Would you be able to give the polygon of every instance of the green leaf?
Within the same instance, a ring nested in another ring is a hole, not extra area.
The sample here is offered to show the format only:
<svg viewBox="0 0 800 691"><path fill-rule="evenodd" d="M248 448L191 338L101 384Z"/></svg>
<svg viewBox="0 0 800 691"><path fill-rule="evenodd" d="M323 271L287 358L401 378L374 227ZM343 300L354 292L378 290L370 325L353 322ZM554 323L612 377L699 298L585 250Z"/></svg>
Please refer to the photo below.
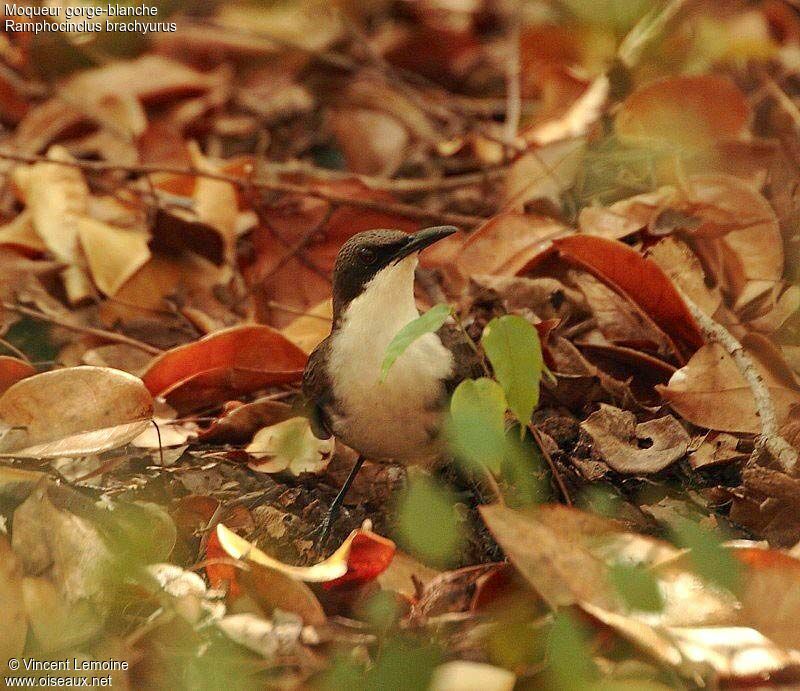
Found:
<svg viewBox="0 0 800 691"><path fill-rule="evenodd" d="M741 563L736 560L731 551L723 546L724 538L718 535L713 531L684 518L672 528L672 538L677 545L691 550L689 554L695 573L705 579L721 587L736 593L741 584L742 570Z"/></svg>
<svg viewBox="0 0 800 691"><path fill-rule="evenodd" d="M503 389L510 409L523 425L527 425L539 398L539 387L542 374L543 360L540 341L536 330L530 323L521 317L513 315L507 315L492 320L483 331L482 345L493 367L495 375Z"/></svg>
<svg viewBox="0 0 800 691"><path fill-rule="evenodd" d="M385 381L391 367L412 343L425 334L437 331L441 327L452 312L452 308L446 304L438 304L425 313L407 324L397 333L386 349L381 371L381 382Z"/></svg>
<svg viewBox="0 0 800 691"><path fill-rule="evenodd" d="M432 564L448 566L456 562L464 539L462 525L459 521L455 506L458 500L453 492L430 477L422 474L410 474L408 488L401 496L397 514L400 542L407 550Z"/></svg>
<svg viewBox="0 0 800 691"><path fill-rule="evenodd" d="M508 407L503 389L497 382L487 378L482 378L475 380L464 380L456 389L452 397L447 435L452 449L457 458L475 465L484 465L496 474L500 472L506 448L505 439L505 412Z"/></svg>
<svg viewBox="0 0 800 691"><path fill-rule="evenodd" d="M631 609L647 612L658 612L662 610L664 605L664 600L655 577L649 570L640 565L617 562L610 567L609 579L619 594Z"/></svg>
<svg viewBox="0 0 800 691"><path fill-rule="evenodd" d="M559 689L567 689L592 688L597 676L597 671L590 646L591 634L586 625L566 611L556 612L547 643L547 657L549 664L547 675L549 683L548 688Z"/></svg>

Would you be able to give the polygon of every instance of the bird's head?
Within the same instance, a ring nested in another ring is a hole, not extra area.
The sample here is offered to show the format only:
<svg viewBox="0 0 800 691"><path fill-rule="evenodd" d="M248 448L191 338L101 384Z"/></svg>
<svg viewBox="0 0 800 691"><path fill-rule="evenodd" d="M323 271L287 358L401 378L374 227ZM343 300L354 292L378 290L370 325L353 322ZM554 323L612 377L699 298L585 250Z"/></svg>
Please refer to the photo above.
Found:
<svg viewBox="0 0 800 691"><path fill-rule="evenodd" d="M412 234L397 230L374 230L358 233L347 240L340 249L335 262L333 274L333 304L335 316L339 316L349 303L361 294L365 289L381 272L394 270L399 263L441 239L458 231L455 226L438 226L425 229Z"/></svg>

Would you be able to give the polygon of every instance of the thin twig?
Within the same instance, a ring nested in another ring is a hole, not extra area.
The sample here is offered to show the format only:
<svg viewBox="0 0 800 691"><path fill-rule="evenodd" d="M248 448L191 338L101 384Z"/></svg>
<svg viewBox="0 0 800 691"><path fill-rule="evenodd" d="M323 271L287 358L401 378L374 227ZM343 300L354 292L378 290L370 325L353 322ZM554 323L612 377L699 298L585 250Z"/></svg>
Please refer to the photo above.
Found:
<svg viewBox="0 0 800 691"><path fill-rule="evenodd" d="M338 193L309 186L272 180L239 177L225 174L203 171L193 167L179 167L152 165L128 165L114 164L102 161L76 160L56 160L36 155L26 155L0 150L0 158L26 164L47 163L71 167L94 172L118 171L134 175L168 174L181 176L200 177L226 182L240 189L260 189L282 193L313 197L335 204L355 207L395 215L420 221L429 221L469 228L474 228L486 221L486 218L455 213L425 210L409 204L351 197Z"/></svg>
<svg viewBox="0 0 800 691"><path fill-rule="evenodd" d="M109 341L125 344L153 355L159 355L165 352L158 348L121 334L97 328L81 325L26 307L3 301L2 307L8 310L76 332L97 337Z"/></svg>
<svg viewBox="0 0 800 691"><path fill-rule="evenodd" d="M32 364L28 356L21 350L4 338L0 338L0 345L8 350L12 353L18 358L30 364Z"/></svg>
<svg viewBox="0 0 800 691"><path fill-rule="evenodd" d="M751 389L755 400L757 412L761 423L761 431L751 457L752 462L758 461L765 450L783 467L787 473L795 470L798 459L798 453L780 434L776 410L769 390L755 363L739 341L724 327L701 310L680 288L675 286L704 335L708 340L718 343L731 357L740 373Z"/></svg>
<svg viewBox="0 0 800 691"><path fill-rule="evenodd" d="M573 502L561 475L544 443L540 432L536 426L532 423L527 426L532 434L551 471L553 477L565 502L569 506L573 506Z"/></svg>
<svg viewBox="0 0 800 691"><path fill-rule="evenodd" d="M302 317L309 317L330 323L333 320L329 317L298 309L273 301L267 301L266 304L269 308Z"/></svg>
<svg viewBox="0 0 800 691"><path fill-rule="evenodd" d="M501 178L507 174L507 168L503 166L492 167L473 172L457 174L443 177L411 178L390 178L322 168L303 161L281 162L268 161L260 171L281 174L299 174L312 177L318 180L357 180L372 189L402 194L452 190L493 181Z"/></svg>

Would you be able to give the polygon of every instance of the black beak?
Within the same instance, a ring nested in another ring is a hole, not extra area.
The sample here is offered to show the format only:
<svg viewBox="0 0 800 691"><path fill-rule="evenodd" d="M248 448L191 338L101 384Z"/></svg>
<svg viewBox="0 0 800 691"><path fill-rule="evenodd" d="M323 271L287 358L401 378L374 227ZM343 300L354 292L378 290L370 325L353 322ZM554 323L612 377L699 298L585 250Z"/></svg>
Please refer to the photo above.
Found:
<svg viewBox="0 0 800 691"><path fill-rule="evenodd" d="M455 226L437 226L421 230L414 234L409 236L406 242L400 248L392 258L391 262L396 263L416 252L420 251L436 242L459 231Z"/></svg>

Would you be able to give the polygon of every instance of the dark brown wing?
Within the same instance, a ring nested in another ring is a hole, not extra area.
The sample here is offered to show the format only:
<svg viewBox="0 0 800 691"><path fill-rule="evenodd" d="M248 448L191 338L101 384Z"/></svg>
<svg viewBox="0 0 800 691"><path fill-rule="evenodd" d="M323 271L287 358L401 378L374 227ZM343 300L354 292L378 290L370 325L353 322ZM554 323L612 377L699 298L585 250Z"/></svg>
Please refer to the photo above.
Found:
<svg viewBox="0 0 800 691"><path fill-rule="evenodd" d="M452 323L447 322L436 332L444 345L453 353L455 364L453 375L445 383L448 395L451 395L460 382L465 379L481 377L485 375L481 360L472 345L468 342L467 337L459 327Z"/></svg>
<svg viewBox="0 0 800 691"><path fill-rule="evenodd" d="M309 356L303 376L302 385L302 392L306 402L305 408L313 432L319 439L329 439L332 435L332 431L329 416L326 411L330 410L334 403L332 386L328 375L327 368L330 346L330 336L318 345L316 349Z"/></svg>

